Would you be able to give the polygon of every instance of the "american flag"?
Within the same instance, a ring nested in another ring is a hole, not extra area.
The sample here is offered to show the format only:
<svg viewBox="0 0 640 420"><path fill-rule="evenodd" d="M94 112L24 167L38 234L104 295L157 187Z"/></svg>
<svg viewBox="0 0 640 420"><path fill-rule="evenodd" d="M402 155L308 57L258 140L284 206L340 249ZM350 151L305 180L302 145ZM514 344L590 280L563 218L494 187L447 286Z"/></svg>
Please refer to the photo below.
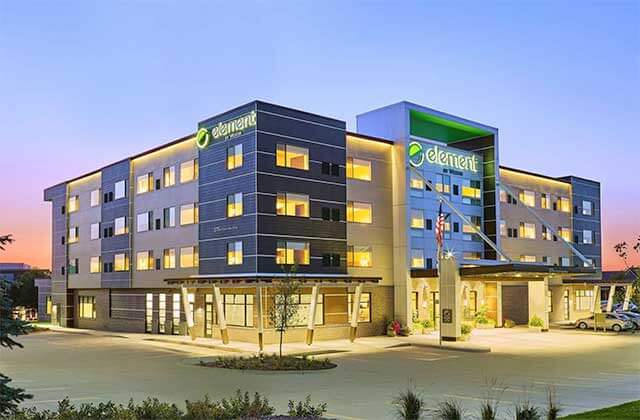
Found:
<svg viewBox="0 0 640 420"><path fill-rule="evenodd" d="M435 236L439 251L443 246L443 238L445 226L445 221L446 217L442 211L442 202L440 205L435 227Z"/></svg>

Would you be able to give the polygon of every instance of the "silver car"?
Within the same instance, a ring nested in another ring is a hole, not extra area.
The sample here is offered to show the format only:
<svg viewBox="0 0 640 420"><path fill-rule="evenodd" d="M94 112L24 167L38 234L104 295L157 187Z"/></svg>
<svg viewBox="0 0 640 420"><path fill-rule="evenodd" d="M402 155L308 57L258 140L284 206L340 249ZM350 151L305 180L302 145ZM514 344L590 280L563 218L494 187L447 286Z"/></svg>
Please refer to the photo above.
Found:
<svg viewBox="0 0 640 420"><path fill-rule="evenodd" d="M615 313L606 313L605 320L605 329L614 331L618 332L629 329L634 329L634 324L625 317L620 316ZM585 318L580 319L575 322L576 328L583 329L594 328L594 316L592 316ZM601 328L600 324L598 327Z"/></svg>

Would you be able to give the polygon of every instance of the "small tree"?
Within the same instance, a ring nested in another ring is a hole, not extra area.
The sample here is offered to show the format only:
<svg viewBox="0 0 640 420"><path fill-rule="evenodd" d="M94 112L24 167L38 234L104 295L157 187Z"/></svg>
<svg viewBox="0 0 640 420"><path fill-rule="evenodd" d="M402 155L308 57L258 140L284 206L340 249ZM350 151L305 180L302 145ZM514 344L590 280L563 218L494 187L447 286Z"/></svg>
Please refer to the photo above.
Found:
<svg viewBox="0 0 640 420"><path fill-rule="evenodd" d="M633 285L633 294L636 299L640 298L640 270L634 267L629 265L628 259L629 255L629 245L626 241L622 241L624 242L619 243L614 246L614 250L624 263L627 271L631 273L635 278ZM635 244L630 248L636 253L640 253L640 236L638 236Z"/></svg>
<svg viewBox="0 0 640 420"><path fill-rule="evenodd" d="M279 331L279 356L282 357L283 334L295 323L297 316L299 305L298 297L300 285L295 276L297 269L293 265L288 272L284 269L286 276L283 280L278 281L274 287L268 312L270 320L276 331Z"/></svg>

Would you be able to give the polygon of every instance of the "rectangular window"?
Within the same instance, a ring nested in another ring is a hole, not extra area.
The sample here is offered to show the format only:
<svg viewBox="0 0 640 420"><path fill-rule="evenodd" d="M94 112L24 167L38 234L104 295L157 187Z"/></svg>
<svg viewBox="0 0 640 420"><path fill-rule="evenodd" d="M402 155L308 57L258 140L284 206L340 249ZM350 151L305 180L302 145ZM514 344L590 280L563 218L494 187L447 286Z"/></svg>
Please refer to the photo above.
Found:
<svg viewBox="0 0 640 420"><path fill-rule="evenodd" d="M91 257L90 258L90 273L99 273L101 270L101 257L99 256L93 256Z"/></svg>
<svg viewBox="0 0 640 420"><path fill-rule="evenodd" d="M78 274L79 272L79 260L76 258L72 259L69 259L69 265L68 274Z"/></svg>
<svg viewBox="0 0 640 420"><path fill-rule="evenodd" d="M311 304L311 294L299 294L291 296L293 301L298 304L297 313L294 320L295 324L294 326L307 326L310 302ZM317 296L315 319L315 325L324 325L324 303L323 294L319 293Z"/></svg>
<svg viewBox="0 0 640 420"><path fill-rule="evenodd" d="M175 185L176 181L176 175L175 166L171 166L163 169L163 178L164 188L169 187Z"/></svg>
<svg viewBox="0 0 640 420"><path fill-rule="evenodd" d="M181 298L179 293L174 293L172 296L172 333L177 336L180 332L180 320Z"/></svg>
<svg viewBox="0 0 640 420"><path fill-rule="evenodd" d="M153 293L146 293L145 304L145 332L151 333L153 328Z"/></svg>
<svg viewBox="0 0 640 420"><path fill-rule="evenodd" d="M310 260L309 242L279 241L277 242L276 257L276 264L287 264L308 265Z"/></svg>
<svg viewBox="0 0 640 420"><path fill-rule="evenodd" d="M159 322L158 329L159 333L165 333L166 315L166 294L160 292L159 297L159 310L158 314Z"/></svg>
<svg viewBox="0 0 640 420"><path fill-rule="evenodd" d="M593 304L593 295L594 297L593 289L587 289L583 290L575 290L576 311L591 311Z"/></svg>
<svg viewBox="0 0 640 420"><path fill-rule="evenodd" d="M565 197L558 197L557 204L557 209L560 211L568 213L571 212L570 199Z"/></svg>
<svg viewBox="0 0 640 420"><path fill-rule="evenodd" d="M68 207L68 213L72 213L78 211L79 209L79 197L77 196L71 196L70 198L69 196L68 204L67 209Z"/></svg>
<svg viewBox="0 0 640 420"><path fill-rule="evenodd" d="M424 215L423 210L419 209L411 209L411 220L410 224L411 228L418 229L424 229Z"/></svg>
<svg viewBox="0 0 640 420"><path fill-rule="evenodd" d="M564 239L565 241L570 242L572 241L571 234L571 230L567 227L559 227L558 230L558 235Z"/></svg>
<svg viewBox="0 0 640 420"><path fill-rule="evenodd" d="M164 208L163 211L163 224L164 228L175 227L175 207L171 207L169 208Z"/></svg>
<svg viewBox="0 0 640 420"><path fill-rule="evenodd" d="M411 268L423 268L424 266L424 253L423 249L411 249Z"/></svg>
<svg viewBox="0 0 640 420"><path fill-rule="evenodd" d="M69 228L68 241L66 241L70 244L75 243L79 241L79 229L76 225L76 227L73 227Z"/></svg>
<svg viewBox="0 0 640 420"><path fill-rule="evenodd" d="M138 271L145 271L153 269L154 265L153 254L151 251L141 251L136 253L136 267Z"/></svg>
<svg viewBox="0 0 640 420"><path fill-rule="evenodd" d="M242 144L237 144L239 145L232 146L227 149L227 169L230 170L243 166L243 148Z"/></svg>
<svg viewBox="0 0 640 420"><path fill-rule="evenodd" d="M535 191L524 190L519 192L519 200L524 204L530 207L535 207Z"/></svg>
<svg viewBox="0 0 640 420"><path fill-rule="evenodd" d="M181 205L180 210L180 226L186 225L193 224L198 222L198 207L196 203L191 203L187 204Z"/></svg>
<svg viewBox="0 0 640 420"><path fill-rule="evenodd" d="M546 209L551 209L551 198L549 194L547 193L541 193L541 208Z"/></svg>
<svg viewBox="0 0 640 420"><path fill-rule="evenodd" d="M463 233L463 240L468 241L479 240L478 237L477 232L480 230L481 218L480 216L467 216L471 224L463 223L462 231Z"/></svg>
<svg viewBox="0 0 640 420"><path fill-rule="evenodd" d="M536 256L534 255L521 255L520 258L520 262L533 263L537 262L536 261Z"/></svg>
<svg viewBox="0 0 640 420"><path fill-rule="evenodd" d="M53 303L52 305L52 297L51 295L47 295L45 298L45 312L47 315L51 315Z"/></svg>
<svg viewBox="0 0 640 420"><path fill-rule="evenodd" d="M593 244L593 232L589 230L583 230L583 238L582 243L585 244Z"/></svg>
<svg viewBox="0 0 640 420"><path fill-rule="evenodd" d="M369 224L372 223L372 207L371 203L358 202L352 201L347 201L347 221L350 222L361 223L365 223Z"/></svg>
<svg viewBox="0 0 640 420"><path fill-rule="evenodd" d="M464 204L481 205L481 190L480 181L474 180L468 180L466 179L462 181L462 201Z"/></svg>
<svg viewBox="0 0 640 420"><path fill-rule="evenodd" d="M99 239L100 235L100 223L92 223L90 226L90 239L93 240Z"/></svg>
<svg viewBox="0 0 640 420"><path fill-rule="evenodd" d="M124 253L119 253L121 254L115 254L114 257L114 271L125 271L129 270L129 260L128 255Z"/></svg>
<svg viewBox="0 0 640 420"><path fill-rule="evenodd" d="M198 247L192 246L188 247L182 247L180 250L180 268L187 268L198 267L199 258L198 255Z"/></svg>
<svg viewBox="0 0 640 420"><path fill-rule="evenodd" d="M243 250L242 241L235 241L227 244L227 265L239 265L243 263Z"/></svg>
<svg viewBox="0 0 640 420"><path fill-rule="evenodd" d="M552 240L553 236L549 230L546 226L542 225L541 227L542 233L542 239L547 240Z"/></svg>
<svg viewBox="0 0 640 420"><path fill-rule="evenodd" d="M372 247L370 246L349 245L347 248L347 265L350 267L372 267Z"/></svg>
<svg viewBox="0 0 640 420"><path fill-rule="evenodd" d="M591 201L583 200L582 203L582 215L586 215L589 216L593 215L593 204Z"/></svg>
<svg viewBox="0 0 640 420"><path fill-rule="evenodd" d="M126 183L125 179L120 181L116 182L114 188L114 199L118 199L126 197Z"/></svg>
<svg viewBox="0 0 640 420"><path fill-rule="evenodd" d="M137 188L137 194L141 194L152 191L154 187L153 173L146 173L148 174L141 175L137 177L136 190Z"/></svg>
<svg viewBox="0 0 640 420"><path fill-rule="evenodd" d="M243 215L243 193L236 193L227 196L227 217L235 217Z"/></svg>
<svg viewBox="0 0 640 420"><path fill-rule="evenodd" d="M535 224L533 223L520 222L519 232L519 236L522 238L531 239L535 239L536 237L536 233Z"/></svg>
<svg viewBox="0 0 640 420"><path fill-rule="evenodd" d="M164 249L163 254L163 268L166 269L174 269L176 266L176 249L174 248L170 248L168 249Z"/></svg>
<svg viewBox="0 0 640 420"><path fill-rule="evenodd" d="M287 144L277 144L276 151L276 166L305 170L309 170L309 152L307 148L289 145Z"/></svg>
<svg viewBox="0 0 640 420"><path fill-rule="evenodd" d="M119 217L114 220L114 234L116 235L120 235L128 233L126 222L126 218L124 217Z"/></svg>
<svg viewBox="0 0 640 420"><path fill-rule="evenodd" d="M95 296L78 296L78 314L79 318L84 319L96 319Z"/></svg>
<svg viewBox="0 0 640 420"><path fill-rule="evenodd" d="M505 220L501 220L500 223L500 234L502 237L506 237L507 235L507 228Z"/></svg>
<svg viewBox="0 0 640 420"><path fill-rule="evenodd" d="M100 189L95 189L97 190L92 190L90 194L90 205L91 207L95 207L99 205L100 203Z"/></svg>
<svg viewBox="0 0 640 420"><path fill-rule="evenodd" d="M362 293L360 299L360 304L358 314L358 322L368 323L371 322L371 293ZM353 305L354 293L348 293L348 313L349 323L351 317Z"/></svg>
<svg viewBox="0 0 640 420"><path fill-rule="evenodd" d="M149 212L144 212L146 213L141 213L137 215L137 222L136 226L137 228L137 232L144 232L150 230L150 223L152 218L152 214Z"/></svg>
<svg viewBox="0 0 640 420"><path fill-rule="evenodd" d="M246 327L253 327L253 312L254 296L251 294L223 294L224 311L227 322L228 325Z"/></svg>
<svg viewBox="0 0 640 420"><path fill-rule="evenodd" d="M198 178L198 161L199 160L195 159L180 163L180 183L184 183L193 181Z"/></svg>
<svg viewBox="0 0 640 420"><path fill-rule="evenodd" d="M347 178L362 180L367 181L371 181L371 161L357 158L348 157L347 159L346 172Z"/></svg>
<svg viewBox="0 0 640 420"><path fill-rule="evenodd" d="M436 181L435 188L438 192L446 194L450 194L451 192L450 187L451 189L451 180L449 175L443 175L437 174L436 177Z"/></svg>
<svg viewBox="0 0 640 420"><path fill-rule="evenodd" d="M418 190L423 190L425 184L422 178L412 172L411 171L410 180L410 188Z"/></svg>
<svg viewBox="0 0 640 420"><path fill-rule="evenodd" d="M277 193L276 204L276 211L277 215L282 215L302 217L309 217L309 195L290 193Z"/></svg>
<svg viewBox="0 0 640 420"><path fill-rule="evenodd" d="M568 257L559 257L559 265L563 267L567 267L570 266L570 258Z"/></svg>

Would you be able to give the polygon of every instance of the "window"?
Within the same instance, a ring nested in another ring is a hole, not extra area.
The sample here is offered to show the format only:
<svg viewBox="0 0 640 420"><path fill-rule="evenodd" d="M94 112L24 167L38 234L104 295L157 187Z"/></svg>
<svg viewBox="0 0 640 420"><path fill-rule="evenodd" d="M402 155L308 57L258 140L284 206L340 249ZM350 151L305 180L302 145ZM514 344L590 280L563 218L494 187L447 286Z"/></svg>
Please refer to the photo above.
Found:
<svg viewBox="0 0 640 420"><path fill-rule="evenodd" d="M164 228L173 227L175 227L175 207L172 207L168 208L164 208L163 211L163 224Z"/></svg>
<svg viewBox="0 0 640 420"><path fill-rule="evenodd" d="M567 213L571 211L570 201L569 198L563 197L558 197L557 204L557 208L558 210L563 212L567 212Z"/></svg>
<svg viewBox="0 0 640 420"><path fill-rule="evenodd" d="M187 268L198 267L199 260L198 253L198 247L192 246L188 247L182 247L180 250L180 268Z"/></svg>
<svg viewBox="0 0 640 420"><path fill-rule="evenodd" d="M553 235L551 233L545 225L543 225L541 226L542 234L542 239L547 240L552 240Z"/></svg>
<svg viewBox="0 0 640 420"><path fill-rule="evenodd" d="M177 336L180 332L180 308L181 310L180 294L175 292L172 296L172 333Z"/></svg>
<svg viewBox="0 0 640 420"><path fill-rule="evenodd" d="M160 292L159 297L159 310L158 314L159 322L158 329L159 333L165 333L166 315L166 294Z"/></svg>
<svg viewBox="0 0 640 420"><path fill-rule="evenodd" d="M530 207L535 207L535 191L524 190L519 192L519 200L524 204Z"/></svg>
<svg viewBox="0 0 640 420"><path fill-rule="evenodd" d="M372 223L372 205L369 203L351 201L347 201L347 222L366 223Z"/></svg>
<svg viewBox="0 0 640 420"><path fill-rule="evenodd" d="M276 264L289 264L308 265L310 259L309 242L277 241L276 258Z"/></svg>
<svg viewBox="0 0 640 420"><path fill-rule="evenodd" d="M79 209L79 197L77 196L70 196L68 202L68 213L72 213L78 211Z"/></svg>
<svg viewBox="0 0 640 420"><path fill-rule="evenodd" d="M412 170L410 177L410 188L418 190L423 190L425 184L422 178L415 174L414 174Z"/></svg>
<svg viewBox="0 0 640 420"><path fill-rule="evenodd" d="M567 227L559 227L558 230L558 235L568 242L571 242L572 238L571 237L571 232L569 228Z"/></svg>
<svg viewBox="0 0 640 420"><path fill-rule="evenodd" d="M52 311L52 297L51 295L47 295L45 298L45 312L47 315L51 315Z"/></svg>
<svg viewBox="0 0 640 420"><path fill-rule="evenodd" d="M188 161L180 163L180 183L184 183L193 181L198 178L198 159Z"/></svg>
<svg viewBox="0 0 640 420"><path fill-rule="evenodd" d="M446 194L450 194L450 186L451 182L450 177L449 175L443 175L437 174L436 177L436 182L435 187L436 191Z"/></svg>
<svg viewBox="0 0 640 420"><path fill-rule="evenodd" d="M463 240L468 241L479 240L478 237L477 232L480 230L481 218L480 216L467 216L471 224L463 223L462 231L463 233Z"/></svg>
<svg viewBox="0 0 640 420"><path fill-rule="evenodd" d="M593 204L591 201L583 200L582 203L582 215L586 215L589 216L593 215Z"/></svg>
<svg viewBox="0 0 640 420"><path fill-rule="evenodd" d="M154 186L154 181L152 172L147 174L141 175L137 177L137 194L142 194L153 190Z"/></svg>
<svg viewBox="0 0 640 420"><path fill-rule="evenodd" d="M305 170L309 170L309 152L307 148L283 144L277 144L276 151L276 166Z"/></svg>
<svg viewBox="0 0 640 420"><path fill-rule="evenodd" d="M586 269L587 268L592 266L595 267L595 263L594 263L593 259L589 258L586 258L587 261L583 261L583 265Z"/></svg>
<svg viewBox="0 0 640 420"><path fill-rule="evenodd" d="M576 304L576 311L591 311L593 304L593 299L594 293L593 289L586 289L582 290L575 290Z"/></svg>
<svg viewBox="0 0 640 420"><path fill-rule="evenodd" d="M426 225L426 229L428 230L432 230L433 226L433 224L432 219L425 219Z"/></svg>
<svg viewBox="0 0 640 420"><path fill-rule="evenodd" d="M236 193L227 196L227 217L235 217L243 215L243 193Z"/></svg>
<svg viewBox="0 0 640 420"><path fill-rule="evenodd" d="M419 209L411 209L411 228L420 229L424 229L424 215L423 210Z"/></svg>
<svg viewBox="0 0 640 420"><path fill-rule="evenodd" d="M76 227L73 227L69 228L68 241L69 245L70 244L78 242L79 238L79 229L76 225Z"/></svg>
<svg viewBox="0 0 640 420"><path fill-rule="evenodd" d="M151 251L141 251L136 253L136 267L138 271L145 271L153 269L154 264L153 255Z"/></svg>
<svg viewBox="0 0 640 420"><path fill-rule="evenodd" d="M188 203L190 204L185 204L180 207L180 226L184 225L193 224L198 222L198 207L196 203Z"/></svg>
<svg viewBox="0 0 640 420"><path fill-rule="evenodd" d="M137 232L144 232L150 230L150 228L152 224L152 219L153 217L151 212L144 212L146 213L141 213L137 215Z"/></svg>
<svg viewBox="0 0 640 420"><path fill-rule="evenodd" d="M125 234L128 232L126 224L126 218L124 217L119 217L114 220L114 234L116 235L120 235Z"/></svg>
<svg viewBox="0 0 640 420"><path fill-rule="evenodd" d="M145 300L145 332L151 333L153 328L153 293L146 293Z"/></svg>
<svg viewBox="0 0 640 420"><path fill-rule="evenodd" d="M462 201L464 204L481 205L481 190L480 181L476 180L468 180L466 179L462 181Z"/></svg>
<svg viewBox="0 0 640 420"><path fill-rule="evenodd" d="M500 234L502 237L506 237L507 235L507 229L505 220L500 220Z"/></svg>
<svg viewBox="0 0 640 420"><path fill-rule="evenodd" d="M246 327L253 327L253 306L254 296L251 294L223 294L224 311L227 322L228 325Z"/></svg>
<svg viewBox="0 0 640 420"><path fill-rule="evenodd" d="M311 301L311 294L299 294L291 296L292 300L299 305L296 316L294 318L295 326L307 326L308 320L309 308ZM315 319L314 321L315 325L324 325L324 303L323 294L319 293L317 296Z"/></svg>
<svg viewBox="0 0 640 420"><path fill-rule="evenodd" d="M587 230L583 230L583 238L582 243L585 244L593 244L593 231Z"/></svg>
<svg viewBox="0 0 640 420"><path fill-rule="evenodd" d="M341 265L341 258L340 254L328 253L322 255L322 265L326 267L331 267L329 266L338 267Z"/></svg>
<svg viewBox="0 0 640 420"><path fill-rule="evenodd" d="M350 267L372 267L372 246L367 246L349 245L347 248L347 265Z"/></svg>
<svg viewBox="0 0 640 420"><path fill-rule="evenodd" d="M78 312L79 318L84 319L96 319L95 296L78 296Z"/></svg>
<svg viewBox="0 0 640 420"><path fill-rule="evenodd" d="M124 254L125 253L121 253L119 254L115 254L114 257L114 270L117 271L125 271L129 270L129 260L128 255Z"/></svg>
<svg viewBox="0 0 640 420"><path fill-rule="evenodd" d="M167 167L163 168L163 183L165 188L168 187L175 185L176 181L175 176L175 166L169 166L171 167Z"/></svg>
<svg viewBox="0 0 640 420"><path fill-rule="evenodd" d="M536 233L535 224L533 223L520 222L519 235L522 238L531 239L535 239L536 237Z"/></svg>
<svg viewBox="0 0 640 420"><path fill-rule="evenodd" d="M517 204L517 200L514 198L508 193L503 189L501 187L500 192L500 202L511 204Z"/></svg>
<svg viewBox="0 0 640 420"><path fill-rule="evenodd" d="M549 194L547 193L541 193L541 208L546 209L551 209L551 198Z"/></svg>
<svg viewBox="0 0 640 420"><path fill-rule="evenodd" d="M164 249L163 254L163 268L166 269L172 269L176 267L176 252L175 248L170 248L168 249Z"/></svg>
<svg viewBox="0 0 640 420"><path fill-rule="evenodd" d="M361 159L357 158L352 158L348 157L347 160L346 170L346 174L348 178L361 180L367 181L371 181L371 161Z"/></svg>
<svg viewBox="0 0 640 420"><path fill-rule="evenodd" d="M230 170L243 166L243 148L242 144L237 144L239 145L232 146L227 149L227 169Z"/></svg>
<svg viewBox="0 0 640 420"><path fill-rule="evenodd" d="M234 241L236 242L231 242L227 244L227 265L239 265L243 263L243 250L242 241Z"/></svg>
<svg viewBox="0 0 640 420"><path fill-rule="evenodd" d="M371 322L371 293L362 293L360 299L360 304L358 314L358 322L362 322L366 323ZM349 322L351 317L354 297L354 293L348 293L348 312Z"/></svg>
<svg viewBox="0 0 640 420"><path fill-rule="evenodd" d="M537 262L536 261L536 256L534 255L521 255L520 258L520 262L533 263Z"/></svg>
<svg viewBox="0 0 640 420"><path fill-rule="evenodd" d="M568 257L559 257L559 265L563 267L567 267L570 266L570 258Z"/></svg>
<svg viewBox="0 0 640 420"><path fill-rule="evenodd" d="M309 196L304 194L286 193L282 192L277 194L276 203L276 211L277 215L282 215L302 217L309 217Z"/></svg>
<svg viewBox="0 0 640 420"><path fill-rule="evenodd" d="M79 260L76 258L72 258L74 259L69 259L69 265L68 274L78 274L79 272Z"/></svg>
<svg viewBox="0 0 640 420"><path fill-rule="evenodd" d="M90 206L93 207L98 206L100 203L100 189L95 189L97 190L92 190L90 194Z"/></svg>
<svg viewBox="0 0 640 420"><path fill-rule="evenodd" d="M101 258L98 256L93 256L91 257L90 258L90 273L99 273L101 270Z"/></svg>
<svg viewBox="0 0 640 420"><path fill-rule="evenodd" d="M118 199L123 198L127 195L125 190L126 184L125 180L121 180L121 181L116 182L114 188L114 199Z"/></svg>
<svg viewBox="0 0 640 420"><path fill-rule="evenodd" d="M423 249L411 249L411 268L423 268L424 266L424 254Z"/></svg>
<svg viewBox="0 0 640 420"><path fill-rule="evenodd" d="M100 223L92 223L90 226L90 238L91 240L95 240L100 238Z"/></svg>

